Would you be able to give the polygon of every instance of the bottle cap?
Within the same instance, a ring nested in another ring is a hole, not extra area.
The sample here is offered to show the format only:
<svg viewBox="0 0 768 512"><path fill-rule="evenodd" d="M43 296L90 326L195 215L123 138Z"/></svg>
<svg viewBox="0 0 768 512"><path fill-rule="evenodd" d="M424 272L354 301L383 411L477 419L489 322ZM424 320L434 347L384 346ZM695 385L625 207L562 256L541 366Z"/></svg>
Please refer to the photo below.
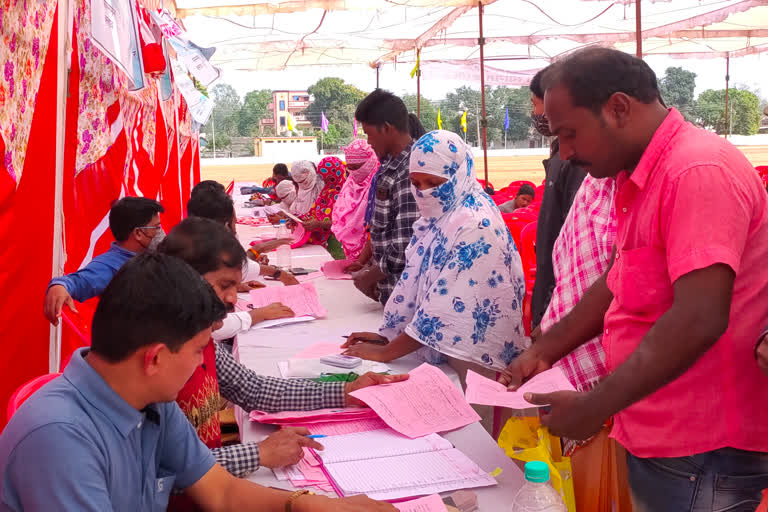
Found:
<svg viewBox="0 0 768 512"><path fill-rule="evenodd" d="M526 463L524 472L526 480L531 482L538 483L548 482L549 478L549 467L545 462L539 461L531 461Z"/></svg>
<svg viewBox="0 0 768 512"><path fill-rule="evenodd" d="M286 219L280 219L280 225L282 225L286 224Z"/></svg>

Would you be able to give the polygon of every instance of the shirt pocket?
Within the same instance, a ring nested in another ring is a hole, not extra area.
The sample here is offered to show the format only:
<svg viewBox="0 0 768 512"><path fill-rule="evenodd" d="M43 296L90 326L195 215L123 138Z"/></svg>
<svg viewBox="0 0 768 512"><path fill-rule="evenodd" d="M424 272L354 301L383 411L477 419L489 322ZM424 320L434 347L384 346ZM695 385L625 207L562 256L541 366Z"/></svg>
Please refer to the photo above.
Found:
<svg viewBox="0 0 768 512"><path fill-rule="evenodd" d="M644 247L627 250L618 250L614 264L616 269L609 274L609 287L613 291L615 299L624 310L641 320L654 321L671 306L674 295L668 272L665 252L662 248L650 247Z"/></svg>
<svg viewBox="0 0 768 512"><path fill-rule="evenodd" d="M162 506L162 508L157 508L157 510L164 510L167 508L170 496L174 486L176 477L175 475L171 475L154 479L153 498L154 504L157 506Z"/></svg>
<svg viewBox="0 0 768 512"><path fill-rule="evenodd" d="M372 228L382 230L386 228L389 222L389 216L393 213L391 210L391 187L384 183L377 183L373 212L371 218L371 224Z"/></svg>

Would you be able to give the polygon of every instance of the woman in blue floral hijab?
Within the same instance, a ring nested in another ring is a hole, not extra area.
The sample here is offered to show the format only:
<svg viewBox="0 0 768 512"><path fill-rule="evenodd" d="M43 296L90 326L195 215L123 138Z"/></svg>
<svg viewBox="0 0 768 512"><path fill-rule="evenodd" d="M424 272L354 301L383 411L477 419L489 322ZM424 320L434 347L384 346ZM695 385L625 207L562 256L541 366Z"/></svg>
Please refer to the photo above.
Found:
<svg viewBox="0 0 768 512"><path fill-rule="evenodd" d="M497 371L504 369L528 344L522 325L522 303L524 295L524 280L520 256L496 205L482 190L476 179L471 151L456 133L445 131L434 131L424 135L415 144L410 157L410 175L412 191L422 216L413 226L414 235L406 251L406 266L385 308L384 322L378 334L360 333L349 337L346 354L387 363L423 347L428 347L424 352L430 362L438 362L440 354ZM364 342L372 339L389 342L385 345Z"/></svg>

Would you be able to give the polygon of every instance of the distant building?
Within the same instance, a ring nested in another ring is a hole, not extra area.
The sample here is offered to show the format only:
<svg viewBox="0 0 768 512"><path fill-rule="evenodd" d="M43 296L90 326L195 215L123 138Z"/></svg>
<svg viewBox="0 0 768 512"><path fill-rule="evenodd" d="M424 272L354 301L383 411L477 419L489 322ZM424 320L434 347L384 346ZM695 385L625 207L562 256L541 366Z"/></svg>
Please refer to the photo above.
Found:
<svg viewBox="0 0 768 512"><path fill-rule="evenodd" d="M292 91L282 90L280 91L273 91L273 98L272 103L268 105L268 113L259 123L260 133L266 133L270 132L276 136L282 135L288 133L288 114L290 114L294 122L294 129L299 130L310 127L311 123L302 113L311 103L308 91Z"/></svg>
<svg viewBox="0 0 768 512"><path fill-rule="evenodd" d="M254 156L265 158L267 161L278 162L284 161L289 162L301 159L308 159L313 160L318 156L317 147L317 141L316 137L257 137L253 140L254 152Z"/></svg>

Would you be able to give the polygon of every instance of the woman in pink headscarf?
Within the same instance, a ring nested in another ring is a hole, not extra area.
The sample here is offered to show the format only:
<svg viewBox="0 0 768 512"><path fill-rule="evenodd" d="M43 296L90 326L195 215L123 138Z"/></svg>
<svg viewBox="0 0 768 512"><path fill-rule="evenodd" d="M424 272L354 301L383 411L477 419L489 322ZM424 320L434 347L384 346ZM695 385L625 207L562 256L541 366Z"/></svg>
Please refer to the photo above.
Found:
<svg viewBox="0 0 768 512"><path fill-rule="evenodd" d="M379 166L379 161L373 149L366 140L356 139L344 149L349 177L341 190L333 211L332 231L341 243L347 260L356 260L365 246L366 240L365 214L369 189L373 178Z"/></svg>

